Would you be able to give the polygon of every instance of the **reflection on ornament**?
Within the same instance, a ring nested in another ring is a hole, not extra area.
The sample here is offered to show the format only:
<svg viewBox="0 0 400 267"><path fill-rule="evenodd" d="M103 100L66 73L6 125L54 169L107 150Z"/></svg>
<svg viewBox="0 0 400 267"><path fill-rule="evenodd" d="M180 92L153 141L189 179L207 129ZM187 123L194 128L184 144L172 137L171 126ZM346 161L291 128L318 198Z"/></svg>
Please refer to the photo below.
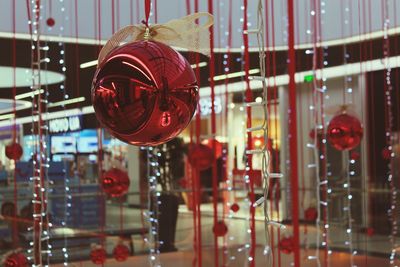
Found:
<svg viewBox="0 0 400 267"><path fill-rule="evenodd" d="M28 261L26 257L23 253L17 252L11 253L13 254L8 255L4 262L3 266L6 267L28 267Z"/></svg>
<svg viewBox="0 0 400 267"><path fill-rule="evenodd" d="M293 252L294 246L294 242L293 237L285 237L280 240L278 246L281 252L287 254L289 254Z"/></svg>
<svg viewBox="0 0 400 267"><path fill-rule="evenodd" d="M55 25L55 21L54 18L51 17L46 20L46 24L50 27L53 27Z"/></svg>
<svg viewBox="0 0 400 267"><path fill-rule="evenodd" d="M222 221L218 221L213 227L213 231L214 235L218 237L222 237L226 235L228 231L228 227L226 226L225 222L221 220Z"/></svg>
<svg viewBox="0 0 400 267"><path fill-rule="evenodd" d="M341 151L346 150L350 150L354 148L360 144L361 139L363 135L363 130L362 126L360 122L357 118L346 113L341 113L343 114L338 115L331 119L328 126L327 134L327 138L331 145L336 149Z"/></svg>
<svg viewBox="0 0 400 267"><path fill-rule="evenodd" d="M125 195L128 191L130 183L129 177L127 173L121 170L116 168L113 168L103 174L101 178L101 185L104 192L108 195L112 197L119 197Z"/></svg>
<svg viewBox="0 0 400 267"><path fill-rule="evenodd" d="M125 261L126 261L129 256L130 252L128 247L127 246L123 244L120 244L116 246L113 251L113 255L116 260L120 262Z"/></svg>
<svg viewBox="0 0 400 267"><path fill-rule="evenodd" d="M5 149L5 153L7 158L13 160L19 160L21 157L23 153L23 150L20 144L18 143L11 143L7 145Z"/></svg>
<svg viewBox="0 0 400 267"><path fill-rule="evenodd" d="M205 170L211 167L213 163L214 159L214 154L212 149L208 146L201 144L194 144L189 147L188 155L188 159L191 165L195 168L199 170Z"/></svg>
<svg viewBox="0 0 400 267"><path fill-rule="evenodd" d="M120 46L109 53L99 66L93 79L92 92L92 101L98 120L117 138L130 144L144 146L152 146L164 143L177 136L189 123L195 112L198 101L198 87L194 72L186 59L176 51L167 45L153 41L140 41Z"/></svg>
<svg viewBox="0 0 400 267"><path fill-rule="evenodd" d="M231 205L230 209L234 212L235 212L235 213L239 211L240 207L237 203L235 203Z"/></svg>
<svg viewBox="0 0 400 267"><path fill-rule="evenodd" d="M316 221L316 220L318 216L318 212L316 208L314 207L310 207L306 209L304 213L305 220L309 222L313 222Z"/></svg>
<svg viewBox="0 0 400 267"><path fill-rule="evenodd" d="M97 265L101 265L105 263L107 256L106 250L103 248L94 248L90 253L90 258L93 263Z"/></svg>

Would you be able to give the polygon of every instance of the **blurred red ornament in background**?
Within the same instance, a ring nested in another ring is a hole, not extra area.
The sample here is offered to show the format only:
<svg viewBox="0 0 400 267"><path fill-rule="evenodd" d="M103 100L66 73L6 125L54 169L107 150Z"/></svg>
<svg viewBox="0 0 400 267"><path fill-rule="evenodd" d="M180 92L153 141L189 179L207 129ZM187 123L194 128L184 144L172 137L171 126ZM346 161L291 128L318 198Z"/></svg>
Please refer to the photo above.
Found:
<svg viewBox="0 0 400 267"><path fill-rule="evenodd" d="M354 160L358 160L360 157L360 153L356 151L351 151L350 154L350 159Z"/></svg>
<svg viewBox="0 0 400 267"><path fill-rule="evenodd" d="M367 227L366 230L366 234L369 236L373 236L375 233L374 228L370 227Z"/></svg>
<svg viewBox="0 0 400 267"><path fill-rule="evenodd" d="M222 156L223 150L223 146L219 141L215 140L214 139L216 149L215 152L215 158L220 158ZM202 143L203 144L207 146L213 150L213 139L205 139L207 140L203 140Z"/></svg>
<svg viewBox="0 0 400 267"><path fill-rule="evenodd" d="M50 17L46 20L46 24L50 27L53 27L55 25L55 21L54 18Z"/></svg>
<svg viewBox="0 0 400 267"><path fill-rule="evenodd" d="M228 231L228 227L226 226L225 222L221 220L222 221L218 221L213 227L213 231L214 235L219 236L217 237L222 237L226 235Z"/></svg>
<svg viewBox="0 0 400 267"><path fill-rule="evenodd" d="M189 123L195 112L198 101L198 88L195 75L188 61L179 53L167 45L153 41L140 41L122 45L110 52L100 64L93 79L92 90L92 102L97 118L116 138L133 145L150 146L158 145L166 142L177 136Z"/></svg>
<svg viewBox="0 0 400 267"><path fill-rule="evenodd" d="M387 147L383 148L385 149L382 149L381 154L383 159L388 160L392 159L391 158L391 154L392 154L391 150Z"/></svg>
<svg viewBox="0 0 400 267"><path fill-rule="evenodd" d="M119 197L126 194L128 191L130 183L129 177L127 173L126 172L116 168L112 168L103 174L101 178L101 185L104 192L108 195L112 197Z"/></svg>
<svg viewBox="0 0 400 267"><path fill-rule="evenodd" d="M235 213L239 211L240 207L237 203L233 203L230 208L234 213L235 211Z"/></svg>
<svg viewBox="0 0 400 267"><path fill-rule="evenodd" d="M201 144L194 144L189 147L188 155L188 159L191 165L195 168L199 170L205 170L211 167L213 163L214 159L214 154L212 149L208 146Z"/></svg>
<svg viewBox="0 0 400 267"><path fill-rule="evenodd" d="M278 246L281 252L287 254L289 254L293 252L294 246L294 242L293 237L285 237L280 240Z"/></svg>
<svg viewBox="0 0 400 267"><path fill-rule="evenodd" d="M113 251L113 255L116 260L120 262L125 261L126 261L130 254L129 248L125 245L124 244L120 244L116 246L115 247Z"/></svg>
<svg viewBox="0 0 400 267"><path fill-rule="evenodd" d="M15 160L19 160L21 157L23 153L23 150L20 144L18 143L11 143L6 146L5 151L6 157L9 159Z"/></svg>
<svg viewBox="0 0 400 267"><path fill-rule="evenodd" d="M3 267L28 267L28 261L26 257L23 253L17 252L15 252L6 257Z"/></svg>
<svg viewBox="0 0 400 267"><path fill-rule="evenodd" d="M360 142L363 135L363 129L361 124L359 120L355 117L346 113L343 113L334 117L333 117L329 123L327 133L327 138L331 145L336 149L341 151L346 150L350 150L358 146Z"/></svg>
<svg viewBox="0 0 400 267"><path fill-rule="evenodd" d="M91 250L90 254L90 258L93 263L97 265L99 265L104 264L107 258L107 253L105 249L103 248L95 248Z"/></svg>
<svg viewBox="0 0 400 267"><path fill-rule="evenodd" d="M318 212L316 208L314 207L310 207L306 209L304 213L305 220L309 222L313 222L316 221L316 220L318 216Z"/></svg>

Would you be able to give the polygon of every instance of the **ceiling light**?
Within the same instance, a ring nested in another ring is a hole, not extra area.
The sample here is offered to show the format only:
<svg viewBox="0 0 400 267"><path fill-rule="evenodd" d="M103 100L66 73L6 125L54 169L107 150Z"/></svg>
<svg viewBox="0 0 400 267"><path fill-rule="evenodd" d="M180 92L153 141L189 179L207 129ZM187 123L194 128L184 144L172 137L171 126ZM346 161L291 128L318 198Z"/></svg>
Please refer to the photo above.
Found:
<svg viewBox="0 0 400 267"><path fill-rule="evenodd" d="M51 108L59 106L72 104L81 102L85 101L85 97L77 97L79 98L75 98L61 101L58 102L50 103L46 106L49 108Z"/></svg>
<svg viewBox="0 0 400 267"><path fill-rule="evenodd" d="M0 115L0 120L4 120L14 118L14 114L13 113L9 113L9 114Z"/></svg>
<svg viewBox="0 0 400 267"><path fill-rule="evenodd" d="M98 60L94 60L80 64L80 68L82 69L92 67L97 65ZM199 62L198 66L199 68L207 66L209 64L206 62ZM192 64L191 67L193 68L197 68L197 64Z"/></svg>
<svg viewBox="0 0 400 267"><path fill-rule="evenodd" d="M241 71L239 72L235 72L227 74L220 75L214 76L214 81L224 80L227 79L241 77L245 75L246 74L245 71ZM249 74L256 74L260 72L260 69L251 69L250 71L249 69Z"/></svg>
<svg viewBox="0 0 400 267"><path fill-rule="evenodd" d="M29 92L20 94L15 96L15 99L18 100L30 97L34 97L32 96L44 93L44 89L39 89L41 90L36 90L33 92Z"/></svg>

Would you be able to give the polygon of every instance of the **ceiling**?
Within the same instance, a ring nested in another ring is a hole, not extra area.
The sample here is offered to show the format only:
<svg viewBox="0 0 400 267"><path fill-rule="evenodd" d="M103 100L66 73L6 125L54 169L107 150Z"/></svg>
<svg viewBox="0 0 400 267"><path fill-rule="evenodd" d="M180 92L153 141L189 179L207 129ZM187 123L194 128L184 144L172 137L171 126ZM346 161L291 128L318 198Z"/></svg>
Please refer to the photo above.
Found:
<svg viewBox="0 0 400 267"><path fill-rule="evenodd" d="M112 35L113 16L115 30L131 23L138 24L144 17L143 0L42 0L42 34L56 37L57 36L77 38L81 41L92 42L99 39L106 40ZM370 0L325 0L321 6L322 40L340 39L345 37L354 36L362 33L379 31L383 29L382 4L386 1ZM241 7L244 1L234 0L214 0L215 34L215 46L224 49L227 45L230 3L232 11L232 47L239 49L242 45L242 24L241 20L243 13ZM270 41L275 34L275 46L281 46L287 44L287 34L286 30L287 20L286 1L276 0L263 0L264 5L268 2L267 13L269 22L268 31ZM29 30L26 4L26 0L2 0L2 7L0 11L0 30L3 34L12 32L12 2L16 1L16 32L22 34L28 34ZM297 0L295 8L296 43L300 44L312 42L312 36L313 6L314 0ZM194 8L194 0L153 0L153 15L150 20L154 22L156 14L158 22L162 23L185 16L187 11L187 2L190 6L190 13ZM395 14L400 14L400 3L396 0L388 0L389 22L389 27L399 26L400 18ZM248 10L249 28L255 28L257 21L257 0L250 0ZM207 1L203 0L199 2L199 11L207 12ZM54 27L48 27L45 20L52 16L55 21ZM254 35L250 40L250 46L255 47L257 44ZM112 11L112 5L114 1L114 17ZM274 29L272 29L272 18L274 22Z"/></svg>

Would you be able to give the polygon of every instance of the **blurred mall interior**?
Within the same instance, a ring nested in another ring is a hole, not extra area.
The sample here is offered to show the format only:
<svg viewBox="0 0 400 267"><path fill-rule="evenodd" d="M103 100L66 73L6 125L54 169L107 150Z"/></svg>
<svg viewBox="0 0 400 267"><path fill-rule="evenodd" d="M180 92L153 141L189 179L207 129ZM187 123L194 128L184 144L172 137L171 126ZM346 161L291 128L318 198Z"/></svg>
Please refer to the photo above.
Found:
<svg viewBox="0 0 400 267"><path fill-rule="evenodd" d="M72 266L261 267L396 266L400 264L399 222L400 212L400 64L400 2L396 0L234 0L0 0L0 265L5 267L46 266Z"/></svg>

